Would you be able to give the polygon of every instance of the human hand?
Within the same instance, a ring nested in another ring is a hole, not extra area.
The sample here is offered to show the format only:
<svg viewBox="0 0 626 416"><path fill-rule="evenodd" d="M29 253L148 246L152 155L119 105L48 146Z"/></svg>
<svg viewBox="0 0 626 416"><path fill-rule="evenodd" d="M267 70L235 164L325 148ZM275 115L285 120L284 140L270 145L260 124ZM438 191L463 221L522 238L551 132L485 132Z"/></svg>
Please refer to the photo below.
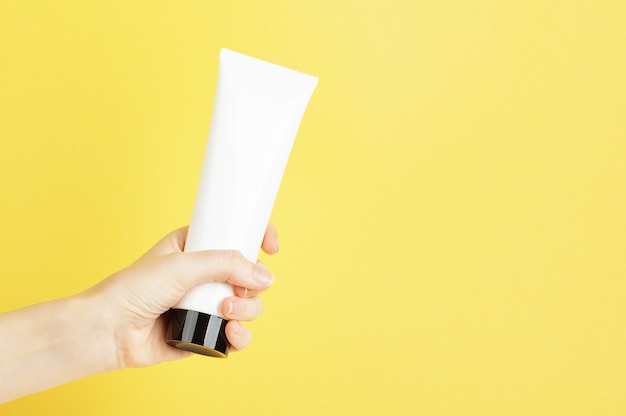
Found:
<svg viewBox="0 0 626 416"><path fill-rule="evenodd" d="M191 253L183 252L187 231L186 227L170 233L133 264L111 276L79 296L87 298L94 311L100 311L100 331L112 334L112 342L109 346L110 351L104 353L112 362L108 365L114 368L139 367L151 365L159 362L183 358L192 354L167 345L164 340L168 322L167 318L169 309L176 305L189 289L202 283L213 282L227 282L235 287L235 295L224 300L220 311L229 322L226 328L226 334L231 346L231 351L238 351L248 346L251 340L251 332L239 322L254 320L261 314L263 306L259 295L271 285L273 277L264 265L251 263L237 251L206 251ZM279 250L275 226L269 224L261 247L267 254L274 254Z"/></svg>
<svg viewBox="0 0 626 416"><path fill-rule="evenodd" d="M189 253L182 252L188 229L182 228L168 235L132 265L116 273L81 294L51 301L0 314L0 338L12 341L0 343L0 399L1 403L93 374L129 367L145 366L190 355L191 353L166 345L164 337L167 324L167 311L176 304L189 289L201 283L217 281L231 283L235 288L235 296L225 299L221 307L222 314L230 320L225 330L234 352L250 344L251 334L240 322L257 318L261 314L262 304L259 295L272 284L272 276L264 265L247 261L238 251L208 251ZM278 251L276 229L270 223L261 248L271 255Z"/></svg>

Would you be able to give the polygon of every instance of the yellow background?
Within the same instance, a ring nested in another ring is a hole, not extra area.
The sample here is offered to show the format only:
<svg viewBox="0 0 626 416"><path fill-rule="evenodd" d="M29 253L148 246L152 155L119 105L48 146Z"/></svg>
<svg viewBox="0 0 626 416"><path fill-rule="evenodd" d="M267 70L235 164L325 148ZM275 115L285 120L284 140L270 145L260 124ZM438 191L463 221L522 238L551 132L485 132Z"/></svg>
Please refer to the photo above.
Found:
<svg viewBox="0 0 626 416"><path fill-rule="evenodd" d="M91 377L1 406L0 414L128 415L217 414L251 415L356 414L421 415L626 415L626 4L622 1L329 1L44 1L22 0L0 2L0 280L0 307L3 311L78 292L133 261L165 233L189 221L209 126L221 46L318 76L320 80L301 126L272 217L280 230L282 252L275 258L263 257L278 279L266 296L264 317L250 324L256 338L250 348L223 361L201 357L140 370L128 370Z"/></svg>

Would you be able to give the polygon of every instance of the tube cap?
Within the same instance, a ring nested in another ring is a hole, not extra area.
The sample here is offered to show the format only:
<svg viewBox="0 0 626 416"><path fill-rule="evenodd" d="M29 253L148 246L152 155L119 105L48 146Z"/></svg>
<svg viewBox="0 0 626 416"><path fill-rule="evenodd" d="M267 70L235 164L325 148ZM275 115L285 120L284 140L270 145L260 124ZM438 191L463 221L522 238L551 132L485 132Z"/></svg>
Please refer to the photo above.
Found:
<svg viewBox="0 0 626 416"><path fill-rule="evenodd" d="M225 328L228 321L221 317L191 310L179 309L174 309L170 311L170 319L166 336L166 340L167 344L183 350L192 352L203 355L222 358L227 358L229 345L225 332Z"/></svg>

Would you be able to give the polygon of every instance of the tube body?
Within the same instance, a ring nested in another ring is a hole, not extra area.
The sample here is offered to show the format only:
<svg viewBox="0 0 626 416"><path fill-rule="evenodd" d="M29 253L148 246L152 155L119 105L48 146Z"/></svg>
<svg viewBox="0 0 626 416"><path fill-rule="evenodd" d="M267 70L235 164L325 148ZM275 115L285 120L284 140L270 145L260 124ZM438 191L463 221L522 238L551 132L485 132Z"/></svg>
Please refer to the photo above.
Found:
<svg viewBox="0 0 626 416"><path fill-rule="evenodd" d="M273 206L294 140L308 102L317 84L317 78L222 48L220 55L218 82L208 142L186 244L185 251L196 251L212 249L234 249L240 251L249 261L256 261ZM218 308L225 297L233 296L233 287L224 283L202 284L188 292L175 308L222 318ZM194 352L205 352L189 347Z"/></svg>

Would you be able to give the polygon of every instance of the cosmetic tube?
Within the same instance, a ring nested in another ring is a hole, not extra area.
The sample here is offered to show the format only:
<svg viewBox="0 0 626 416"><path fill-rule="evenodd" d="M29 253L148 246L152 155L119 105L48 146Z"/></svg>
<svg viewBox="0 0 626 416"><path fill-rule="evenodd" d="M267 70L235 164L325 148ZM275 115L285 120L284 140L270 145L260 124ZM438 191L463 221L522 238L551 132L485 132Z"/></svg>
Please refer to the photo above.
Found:
<svg viewBox="0 0 626 416"><path fill-rule="evenodd" d="M222 48L220 55L217 87L208 141L197 193L185 247L186 252L215 249L220 250L226 249L239 250L249 261L256 262L272 209L295 137L310 98L317 84L318 78ZM225 283L206 283L191 289L170 312L170 321L166 336L167 343L178 348L207 356L227 357L229 344L225 334L226 319L220 313L220 305L225 298L234 295L232 286Z"/></svg>

